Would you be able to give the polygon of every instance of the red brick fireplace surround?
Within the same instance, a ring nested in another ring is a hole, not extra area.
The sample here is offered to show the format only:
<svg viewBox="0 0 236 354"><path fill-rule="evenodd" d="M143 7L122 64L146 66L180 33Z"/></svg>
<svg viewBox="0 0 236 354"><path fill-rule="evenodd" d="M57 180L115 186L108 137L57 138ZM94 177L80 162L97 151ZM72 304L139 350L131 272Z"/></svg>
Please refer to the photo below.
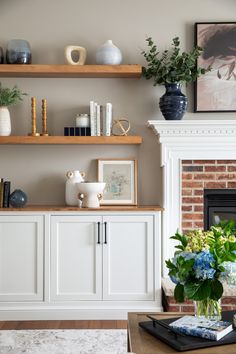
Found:
<svg viewBox="0 0 236 354"><path fill-rule="evenodd" d="M182 191L181 195L182 213L182 231L185 232L192 229L203 228L203 193L204 189L219 189L236 188L236 160L182 160Z"/></svg>
<svg viewBox="0 0 236 354"><path fill-rule="evenodd" d="M175 234L176 230L185 231L192 229L203 228L203 194L204 188L209 189L232 189L236 188L236 120L228 120L222 116L220 120L194 120L170 121L158 120L148 121L148 125L154 132L157 137L160 147L161 162L163 186L163 204L164 210L163 214L162 237L162 295L163 309L166 311L193 311L193 303L189 301L183 304L177 304L174 299L173 294L174 284L168 279L168 271L165 265L165 261L173 256L175 243L169 237ZM222 300L222 304L223 310L236 310L236 287L224 287L224 294ZM200 115L194 115L198 118Z"/></svg>

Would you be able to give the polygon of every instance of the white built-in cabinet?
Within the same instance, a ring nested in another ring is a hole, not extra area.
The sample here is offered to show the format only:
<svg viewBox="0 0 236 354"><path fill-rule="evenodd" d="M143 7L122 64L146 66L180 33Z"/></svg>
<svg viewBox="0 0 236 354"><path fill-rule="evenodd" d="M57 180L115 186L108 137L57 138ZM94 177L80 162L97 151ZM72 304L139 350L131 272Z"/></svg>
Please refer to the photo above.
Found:
<svg viewBox="0 0 236 354"><path fill-rule="evenodd" d="M25 216L21 215L13 215L9 216L1 215L0 218L0 301L26 301L43 301L43 275L44 251L43 216L33 216L29 215Z"/></svg>
<svg viewBox="0 0 236 354"><path fill-rule="evenodd" d="M82 300L154 300L154 280L153 275L154 269L153 246L154 248L153 220L152 216L124 216L52 216L51 223L51 287L52 300L59 301L71 300L75 301Z"/></svg>
<svg viewBox="0 0 236 354"><path fill-rule="evenodd" d="M133 212L127 211L112 212L106 211L80 211L76 212L50 211L26 212L0 211L0 318L7 320L34 319L93 319L126 318L128 311L161 311L161 241L160 237L161 221L161 211L150 211Z"/></svg>

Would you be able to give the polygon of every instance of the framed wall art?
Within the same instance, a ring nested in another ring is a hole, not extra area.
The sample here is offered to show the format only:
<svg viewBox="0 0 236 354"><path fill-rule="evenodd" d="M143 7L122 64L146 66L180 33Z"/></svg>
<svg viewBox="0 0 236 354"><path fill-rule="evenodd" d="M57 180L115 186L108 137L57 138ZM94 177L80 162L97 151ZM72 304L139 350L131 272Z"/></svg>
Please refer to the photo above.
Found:
<svg viewBox="0 0 236 354"><path fill-rule="evenodd" d="M98 159L98 181L106 183L105 189L103 195L103 197L100 203L102 205L137 205L137 160L133 159Z"/></svg>
<svg viewBox="0 0 236 354"><path fill-rule="evenodd" d="M202 46L203 51L198 59L197 66L206 68L211 64L211 70L197 79L194 92L194 112L236 112L236 27L236 23L228 22L211 22L209 23L195 23L195 35L196 45Z"/></svg>

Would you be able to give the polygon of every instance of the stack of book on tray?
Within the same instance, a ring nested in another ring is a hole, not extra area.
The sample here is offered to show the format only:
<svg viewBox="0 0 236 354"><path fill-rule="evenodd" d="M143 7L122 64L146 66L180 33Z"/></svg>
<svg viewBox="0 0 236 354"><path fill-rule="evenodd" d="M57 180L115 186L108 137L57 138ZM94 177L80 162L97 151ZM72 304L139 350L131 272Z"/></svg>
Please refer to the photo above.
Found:
<svg viewBox="0 0 236 354"><path fill-rule="evenodd" d="M4 180L2 177L0 180L0 208L8 208L9 206L10 186L10 181L4 181Z"/></svg>
<svg viewBox="0 0 236 354"><path fill-rule="evenodd" d="M219 321L209 320L205 318L199 317L190 316L186 315L188 316L184 316L169 324L170 329L183 334L188 335L205 338L205 339L214 340L218 341L226 335L233 330L232 324L227 321Z"/></svg>

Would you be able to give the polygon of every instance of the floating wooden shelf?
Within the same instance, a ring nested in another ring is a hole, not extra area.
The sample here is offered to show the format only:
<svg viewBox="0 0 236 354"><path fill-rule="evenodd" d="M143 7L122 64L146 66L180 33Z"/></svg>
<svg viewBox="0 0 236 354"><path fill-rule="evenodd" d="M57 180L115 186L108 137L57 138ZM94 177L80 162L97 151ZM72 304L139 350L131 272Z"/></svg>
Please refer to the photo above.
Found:
<svg viewBox="0 0 236 354"><path fill-rule="evenodd" d="M7 64L0 64L0 77L23 77L27 78L36 77L41 78L39 77L68 78L134 78L141 78L142 69L141 65L134 64L124 65L37 65L39 64L31 65L26 64L21 65Z"/></svg>
<svg viewBox="0 0 236 354"><path fill-rule="evenodd" d="M142 144L142 136L108 136L110 137L102 136L43 136L34 137L30 136L0 136L0 145L22 145L26 144L33 145L57 145L55 144L62 145L86 145L84 144L91 145L121 145L138 144Z"/></svg>

